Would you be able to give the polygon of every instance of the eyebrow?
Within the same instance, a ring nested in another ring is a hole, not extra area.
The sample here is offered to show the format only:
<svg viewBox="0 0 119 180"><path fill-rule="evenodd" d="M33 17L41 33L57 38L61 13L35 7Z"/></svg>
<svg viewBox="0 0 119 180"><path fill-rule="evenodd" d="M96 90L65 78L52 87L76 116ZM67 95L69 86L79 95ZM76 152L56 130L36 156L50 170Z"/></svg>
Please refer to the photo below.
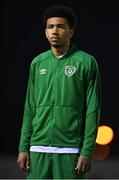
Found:
<svg viewBox="0 0 119 180"><path fill-rule="evenodd" d="M58 24L47 24L46 27L55 27L53 26L60 27L65 27L67 25L60 23Z"/></svg>

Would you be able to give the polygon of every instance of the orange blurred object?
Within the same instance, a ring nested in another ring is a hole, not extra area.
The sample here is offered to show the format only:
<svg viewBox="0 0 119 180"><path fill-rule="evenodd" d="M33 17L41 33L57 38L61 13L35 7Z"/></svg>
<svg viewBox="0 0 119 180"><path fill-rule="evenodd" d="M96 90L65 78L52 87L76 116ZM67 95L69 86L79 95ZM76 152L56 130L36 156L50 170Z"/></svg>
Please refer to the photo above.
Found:
<svg viewBox="0 0 119 180"><path fill-rule="evenodd" d="M104 125L100 126L99 126L97 135L96 142L97 144L104 145L109 144L112 140L114 136L113 130L109 127Z"/></svg>

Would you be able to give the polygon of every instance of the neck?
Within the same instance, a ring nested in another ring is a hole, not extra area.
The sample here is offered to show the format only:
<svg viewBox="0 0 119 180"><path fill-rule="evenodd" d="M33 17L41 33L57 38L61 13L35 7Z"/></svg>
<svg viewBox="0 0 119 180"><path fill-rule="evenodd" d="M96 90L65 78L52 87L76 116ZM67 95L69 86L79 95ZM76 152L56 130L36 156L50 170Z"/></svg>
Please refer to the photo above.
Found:
<svg viewBox="0 0 119 180"><path fill-rule="evenodd" d="M53 53L55 56L59 56L63 54L68 51L69 47L68 45L67 47L63 48L65 47L51 47L51 49Z"/></svg>

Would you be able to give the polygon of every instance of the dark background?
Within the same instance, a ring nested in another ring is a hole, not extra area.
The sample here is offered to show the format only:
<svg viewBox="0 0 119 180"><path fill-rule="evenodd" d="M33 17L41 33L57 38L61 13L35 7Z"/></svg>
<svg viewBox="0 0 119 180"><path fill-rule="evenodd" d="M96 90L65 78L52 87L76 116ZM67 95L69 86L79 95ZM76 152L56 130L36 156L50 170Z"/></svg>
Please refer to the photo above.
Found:
<svg viewBox="0 0 119 180"><path fill-rule="evenodd" d="M34 0L26 2L19 1L4 1L1 9L2 13L2 44L2 52L0 69L1 69L1 106L0 135L1 133L0 142L0 153L17 153L21 128L24 104L30 63L34 57L40 53L49 49L49 45L45 37L42 21L42 16L45 9L54 4L66 5L73 8L78 17L78 27L73 40L79 48L95 56L99 65L102 83L102 93L103 97L101 119L100 124L104 124L113 128L114 132L114 138L110 145L111 153L110 151L110 156L119 156L119 119L118 115L119 111L118 100L118 94L119 90L118 86L119 58L118 54L119 48L118 38L119 32L119 18L117 1L108 2L108 1L65 0L54 1L52 0Z"/></svg>

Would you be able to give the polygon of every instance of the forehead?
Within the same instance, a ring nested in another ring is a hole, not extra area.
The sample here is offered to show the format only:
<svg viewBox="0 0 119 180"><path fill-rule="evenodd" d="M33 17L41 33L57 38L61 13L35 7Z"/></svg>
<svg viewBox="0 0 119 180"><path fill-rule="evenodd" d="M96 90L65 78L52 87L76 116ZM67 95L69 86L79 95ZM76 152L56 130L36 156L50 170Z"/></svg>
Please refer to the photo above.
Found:
<svg viewBox="0 0 119 180"><path fill-rule="evenodd" d="M50 17L52 18L48 18L47 21L47 25L50 24L64 24L68 25L68 22L66 18L58 17Z"/></svg>

